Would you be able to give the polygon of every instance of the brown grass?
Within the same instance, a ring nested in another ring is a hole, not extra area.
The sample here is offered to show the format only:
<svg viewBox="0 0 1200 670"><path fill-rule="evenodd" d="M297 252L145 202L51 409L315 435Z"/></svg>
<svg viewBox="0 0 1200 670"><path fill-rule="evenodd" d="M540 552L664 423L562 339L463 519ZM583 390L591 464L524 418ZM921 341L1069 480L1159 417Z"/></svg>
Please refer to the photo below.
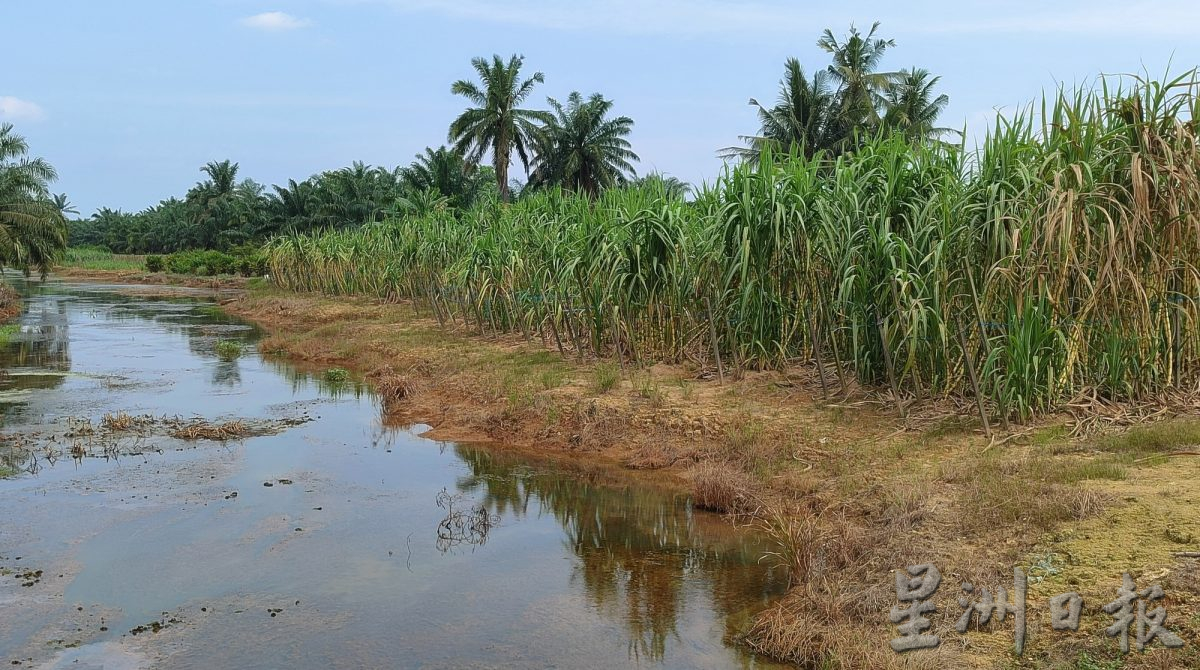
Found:
<svg viewBox="0 0 1200 670"><path fill-rule="evenodd" d="M249 437L255 433L247 423L241 420L234 420L216 424L200 419L195 419L177 427L170 431L171 437L183 440L207 440L222 441Z"/></svg>
<svg viewBox="0 0 1200 670"><path fill-rule="evenodd" d="M756 481L736 468L722 463L707 461L699 464L689 470L687 474L691 482L692 501L695 506L720 513L737 514L748 514L754 512L756 507L755 493L760 487Z"/></svg>
<svg viewBox="0 0 1200 670"><path fill-rule="evenodd" d="M23 300L20 294L6 282L0 281L0 323L5 322L20 315L23 310Z"/></svg>

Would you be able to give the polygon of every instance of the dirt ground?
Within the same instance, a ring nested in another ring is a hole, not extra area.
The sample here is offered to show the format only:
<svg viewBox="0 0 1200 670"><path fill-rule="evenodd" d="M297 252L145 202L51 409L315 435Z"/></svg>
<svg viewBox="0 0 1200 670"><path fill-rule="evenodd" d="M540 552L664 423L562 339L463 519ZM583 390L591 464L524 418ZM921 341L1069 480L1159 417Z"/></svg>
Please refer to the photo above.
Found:
<svg viewBox="0 0 1200 670"><path fill-rule="evenodd" d="M789 565L795 587L760 616L744 642L764 652L808 667L877 668L1047 668L1200 667L1200 459L1189 453L1200 440L1200 422L1183 407L1154 414L1155 422L1096 434L1070 415L1048 417L987 439L969 404L930 402L910 408L905 419L876 395L851 386L823 398L815 367L717 376L702 366L656 366L646 369L566 355L534 336L478 334L459 324L440 329L432 314L404 304L293 294L257 286L222 302L223 309L267 328L261 351L318 367L344 367L374 382L395 422L428 424L438 439L486 441L503 448L570 453L582 460L613 461L689 487L697 504L729 514L733 522L760 525L779 545L771 559ZM1115 599L1126 571L1141 590L1160 583L1166 595L1147 607L1166 606L1168 628L1185 641L1182 649L1167 649L1153 640L1144 653L1120 654L1117 639L1104 634L1115 618L1100 608ZM943 575L929 619L942 644L935 649L896 654L888 643L899 634L887 616L897 600L894 572L923 562L935 565ZM1014 566L1028 575L1027 634L1023 655L1014 653L1014 618L957 633L963 582L997 593L997 586L1013 591ZM1052 630L1048 600L1069 590L1084 597L1079 630ZM145 281L93 271L88 278L107 281Z"/></svg>

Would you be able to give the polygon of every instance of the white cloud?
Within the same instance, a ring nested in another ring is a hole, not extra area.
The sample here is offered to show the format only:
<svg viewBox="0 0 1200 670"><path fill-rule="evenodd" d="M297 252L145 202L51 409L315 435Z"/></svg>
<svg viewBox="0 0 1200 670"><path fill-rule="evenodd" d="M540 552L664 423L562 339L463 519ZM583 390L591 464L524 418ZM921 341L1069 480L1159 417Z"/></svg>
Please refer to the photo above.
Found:
<svg viewBox="0 0 1200 670"><path fill-rule="evenodd" d="M275 12L266 12L243 18L239 22L242 26L254 29L270 32L280 32L294 30L310 26L312 22L307 19L302 19L283 12L273 11Z"/></svg>
<svg viewBox="0 0 1200 670"><path fill-rule="evenodd" d="M10 96L0 96L0 119L15 121L36 121L44 118L44 113L41 107L35 103Z"/></svg>
<svg viewBox="0 0 1200 670"><path fill-rule="evenodd" d="M822 8L789 0L659 0L651 3L640 0L511 0L501 3L484 0L329 0L338 4L385 4L409 13L434 13L465 20L525 25L553 30L612 30L629 34L708 35L746 37L785 33L808 36L829 25L837 31L853 20L865 28L875 19L882 21L887 33L931 34L1028 33L1033 34L1062 33L1146 36L1190 36L1200 21L1200 3L1180 0L1141 1L1103 0L1047 4L1040 0L1017 0L1010 2L964 3L958 1L930 0L894 4L847 2Z"/></svg>

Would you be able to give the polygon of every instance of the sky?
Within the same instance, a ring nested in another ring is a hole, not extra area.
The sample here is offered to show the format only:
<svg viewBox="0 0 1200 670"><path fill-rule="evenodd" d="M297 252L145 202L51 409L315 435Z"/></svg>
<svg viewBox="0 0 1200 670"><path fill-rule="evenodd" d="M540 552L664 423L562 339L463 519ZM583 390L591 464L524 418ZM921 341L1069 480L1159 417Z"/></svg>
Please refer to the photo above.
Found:
<svg viewBox="0 0 1200 670"><path fill-rule="evenodd" d="M897 41L882 65L887 71L921 66L942 77L938 88L951 98L941 125L966 129L968 138L980 137L995 116L1032 101L1045 90L1093 81L1099 74L1183 72L1200 64L1200 2L1184 1L852 2L804 3L793 0L505 0L37 0L3 0L6 63L0 70L0 122L10 122L60 173L54 192L65 192L85 217L100 207L137 211L185 191L201 178L199 168L208 161L230 159L240 164L242 174L270 186L360 161L390 167L411 162L425 147L445 144L448 124L467 104L449 92L453 80L473 77L470 60L477 56L524 54L526 71L545 73L528 106L544 108L546 95L562 100L573 90L613 99L615 113L634 118L633 147L641 158L638 173L660 171L693 183L715 179L723 168L717 152L758 129L750 98L773 102L786 58L796 56L809 72L829 64L816 43L825 27L842 36L852 23L864 30L879 20L881 35Z"/></svg>

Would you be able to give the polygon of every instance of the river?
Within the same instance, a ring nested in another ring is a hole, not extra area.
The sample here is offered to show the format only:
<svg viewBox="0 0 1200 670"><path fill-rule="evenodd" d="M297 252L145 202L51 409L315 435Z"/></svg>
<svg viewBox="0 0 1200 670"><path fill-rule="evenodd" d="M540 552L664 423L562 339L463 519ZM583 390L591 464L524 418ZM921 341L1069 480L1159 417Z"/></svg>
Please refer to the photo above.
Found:
<svg viewBox="0 0 1200 670"><path fill-rule="evenodd" d="M0 407L4 422L0 456L17 474L0 480L0 663L23 668L408 668L773 667L735 642L753 614L785 590L785 575L759 559L768 548L762 538L690 506L687 496L611 468L487 447L433 441L419 436L424 426L387 426L369 387L258 354L259 329L222 314L209 296L181 290L174 296L150 295L131 287L13 280L27 297L28 309L15 325L0 332ZM187 439L188 427L223 424L243 427L249 436L236 439ZM243 353L235 355L218 356L218 342L235 342Z"/></svg>

